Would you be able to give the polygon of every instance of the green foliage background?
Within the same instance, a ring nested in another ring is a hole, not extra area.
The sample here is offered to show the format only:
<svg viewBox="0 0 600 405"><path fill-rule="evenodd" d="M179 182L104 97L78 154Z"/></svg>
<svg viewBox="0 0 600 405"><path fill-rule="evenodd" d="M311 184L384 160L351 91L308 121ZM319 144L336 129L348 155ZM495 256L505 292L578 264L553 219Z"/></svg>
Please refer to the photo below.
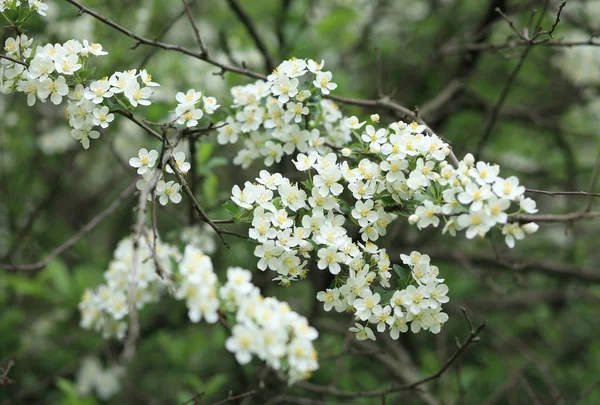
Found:
<svg viewBox="0 0 600 405"><path fill-rule="evenodd" d="M600 345L597 340L600 294L599 283L558 275L543 269L562 264L575 272L584 268L599 275L598 221L542 224L539 232L509 251L498 234L484 240L469 241L440 235L439 229L419 231L400 220L385 242L393 261L416 248L433 256L450 288L450 320L438 336L425 333L404 335L397 344L410 354L410 364L403 364L421 378L436 372L456 347L455 337L464 338L470 331L458 308L465 307L475 323L488 322L479 342L469 348L452 368L426 388L442 403L469 404L492 403L509 404L551 403L557 392L569 404L600 375ZM141 312L142 335L138 354L127 370L120 393L108 401L78 395L75 382L82 357L94 354L107 364L117 360L123 344L80 329L77 305L84 290L100 283L117 242L132 231L135 201L132 197L88 235L40 272L0 272L0 370L13 358L16 363L9 376L15 383L0 387L0 404L180 404L201 392L200 403L209 404L255 387L264 366L258 361L241 368L222 346L228 332L220 325L190 324L183 305L167 298ZM292 57L324 58L338 85L335 95L376 99L376 48L380 49L384 91L406 107L420 106L438 95L452 79L464 82L464 88L425 120L452 144L459 158L476 148L488 117L520 55L518 50L467 55L463 52L445 53L441 49L471 43L492 2L479 0L433 1L374 1L375 17L365 17L364 3L327 0L241 1L277 61ZM62 109L47 103L27 108L23 95L0 97L0 263L33 263L70 237L135 179L135 172L124 163L141 147L160 146L126 123L111 126L86 152L73 142L64 152L47 155L39 145L42 135L66 127ZM572 85L551 62L559 49L539 46L532 50L515 82L481 158L501 164L503 176L517 175L528 188L547 190L587 190L598 151L598 127L572 115L590 89ZM98 77L138 66L143 58L154 54L145 66L166 90L164 99L143 110L148 120L162 120L175 92L195 88L217 97L223 107L231 100L227 88L250 80L233 74L213 75L217 70L191 58L142 46L132 49L134 41L85 16L76 16L76 10L65 2L55 0L49 18L30 18L27 33L40 43L63 42L89 32L111 54L98 65ZM309 279L285 289L270 282L271 275L256 271L254 278L265 294L288 300L294 309L307 316L321 331L317 344L322 366L310 381L327 386L335 376L338 388L350 391L380 389L400 381L380 360L357 349L342 358L349 315L324 313L314 297L323 284L323 276L313 271ZM233 186L256 176L260 164L243 171L229 163L238 149L217 146L214 134L200 140L195 163L199 172L197 199L216 218L227 217L220 205ZM251 38L224 1L194 2L191 7L211 53L221 54L225 44L232 50L232 59L264 72L264 63ZM158 37L171 20L182 12L178 1L86 0L84 5L149 38ZM238 265L255 270L252 245L232 238L230 251L220 247L214 258L216 273L222 277L227 266ZM342 400L285 385L271 375L250 403L261 404L281 394L330 403ZM182 204L159 210L159 228L164 240L176 242L181 226L193 219L185 197ZM585 198L533 195L542 213L562 213L582 209ZM504 9L519 26L527 25L532 8L540 10L544 2L507 1ZM163 40L196 49L189 22L181 17ZM502 42L514 35L501 18L488 25L490 42ZM413 391L388 396L388 403L422 404L424 398ZM387 124L395 118L384 111L371 111L345 106L345 115L379 113ZM552 1L541 25L547 29L555 19L557 5ZM565 17L555 33L558 37L577 23ZM600 404L600 389L579 402L587 404ZM380 404L382 399L356 399L352 403ZM476 57L473 68L465 72L464 61ZM15 33L5 27L2 41ZM378 344L383 353L392 354L382 341ZM277 169L290 171L289 160ZM516 263L513 269L501 263Z"/></svg>

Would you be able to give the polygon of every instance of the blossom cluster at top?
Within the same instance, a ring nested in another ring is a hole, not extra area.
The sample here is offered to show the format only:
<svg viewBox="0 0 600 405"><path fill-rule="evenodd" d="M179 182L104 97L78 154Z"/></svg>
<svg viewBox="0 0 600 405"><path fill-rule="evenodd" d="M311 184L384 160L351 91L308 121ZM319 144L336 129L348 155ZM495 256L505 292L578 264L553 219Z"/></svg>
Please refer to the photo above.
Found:
<svg viewBox="0 0 600 405"><path fill-rule="evenodd" d="M227 268L227 282L221 285L214 271L212 260L199 249L199 245L212 246L206 243L206 237L200 238L197 229L189 228L184 239L190 239L195 242L186 245L183 255L176 247L157 241L155 258L148 243L140 242L138 249L137 276L135 282L135 304L137 309L142 309L147 303L155 302L169 290L177 300L184 300L188 309L188 318L195 323L203 319L209 323L216 323L222 315L232 323L232 336L226 341L226 348L233 353L240 364L246 364L255 356L264 361L273 368L287 372L290 382L305 378L318 368L317 355L312 343L318 336L317 331L308 325L307 319L292 311L288 305L273 298L266 298L261 295L259 289L251 283L251 273L247 270L235 267ZM105 338L114 337L124 339L128 328L127 318L130 311L128 296L133 254L133 239L129 237L122 240L115 250L114 258L105 274L106 283L93 290L87 290L79 304L82 327L102 332ZM160 263L159 270L156 263Z"/></svg>
<svg viewBox="0 0 600 405"><path fill-rule="evenodd" d="M35 11L40 15L45 16L49 6L41 0L0 0L0 12L6 12L10 10L16 11L20 8L27 6L31 11Z"/></svg>
<svg viewBox="0 0 600 405"><path fill-rule="evenodd" d="M233 113L222 122L218 132L217 140L220 144L235 143L240 139L244 139L244 147L234 159L234 163L246 168L257 159L263 157L266 167L279 162L284 155L290 155L300 152L306 153L313 150L326 151L325 144L339 145L351 141L349 129L341 124L342 115L335 103L321 98L337 87L332 81L332 72L323 71L324 62L317 63L313 60L293 59L284 62L264 81L260 80L244 86L232 87L233 102L231 106Z"/></svg>

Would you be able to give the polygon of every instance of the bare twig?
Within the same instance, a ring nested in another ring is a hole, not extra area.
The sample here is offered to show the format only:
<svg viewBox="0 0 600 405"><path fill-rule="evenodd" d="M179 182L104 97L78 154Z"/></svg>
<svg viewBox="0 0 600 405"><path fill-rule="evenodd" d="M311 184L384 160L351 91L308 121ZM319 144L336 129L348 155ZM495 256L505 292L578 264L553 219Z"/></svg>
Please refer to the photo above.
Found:
<svg viewBox="0 0 600 405"><path fill-rule="evenodd" d="M75 0L64 0L66 1L79 9L80 13L84 13L89 15L127 36L137 41L138 44L147 45L184 54L203 60L226 71L232 72L259 79L264 79L265 76L242 67L238 67L229 65L219 62L200 52L194 51L184 47L161 42L157 40L153 40L142 37L138 35L92 10L84 6Z"/></svg>
<svg viewBox="0 0 600 405"><path fill-rule="evenodd" d="M275 63L266 46L259 34L253 22L246 12L241 7L236 0L226 0L232 10L245 27L247 31L252 38L256 46L263 57L265 62L265 70L269 73L275 69Z"/></svg>
<svg viewBox="0 0 600 405"><path fill-rule="evenodd" d="M14 383L14 380L10 379L8 376L11 370L14 367L15 363L12 359L10 360L9 360L6 367L0 376L0 386L12 384Z"/></svg>
<svg viewBox="0 0 600 405"><path fill-rule="evenodd" d="M95 216L74 235L68 240L56 248L42 260L38 262L30 264L15 265L5 264L0 264L0 269L12 271L34 271L43 269L55 258L70 248L89 232L95 228L102 220L114 212L121 204L121 203L131 195L135 189L136 182L133 182L106 208Z"/></svg>
<svg viewBox="0 0 600 405"><path fill-rule="evenodd" d="M213 405L220 405L228 402L233 401L247 397L255 394L257 392L254 390L253 390L237 395L233 395L233 394L230 390L228 397L222 400L212 404Z"/></svg>
<svg viewBox="0 0 600 405"><path fill-rule="evenodd" d="M208 55L208 50L202 38L198 27L195 22L189 6L186 0L182 0L183 3L190 22L192 26L196 39L197 42L201 50L203 55L206 56Z"/></svg>
<svg viewBox="0 0 600 405"><path fill-rule="evenodd" d="M552 191L532 189L526 189L526 192L541 194L552 196L559 196L563 195L568 196L576 195L592 197L600 197L600 193L587 192L581 191Z"/></svg>
<svg viewBox="0 0 600 405"><path fill-rule="evenodd" d="M479 335L485 326L485 322L474 329L472 329L467 337L458 347L454 353L450 356L439 370L427 377L419 380L412 383L398 386L394 386L387 389L368 391L361 391L351 392L338 389L334 387L317 385L307 382L301 382L297 383L298 387L314 392L346 398L371 397L379 397L396 392L416 389L421 385L438 378L453 364L466 348L476 341Z"/></svg>

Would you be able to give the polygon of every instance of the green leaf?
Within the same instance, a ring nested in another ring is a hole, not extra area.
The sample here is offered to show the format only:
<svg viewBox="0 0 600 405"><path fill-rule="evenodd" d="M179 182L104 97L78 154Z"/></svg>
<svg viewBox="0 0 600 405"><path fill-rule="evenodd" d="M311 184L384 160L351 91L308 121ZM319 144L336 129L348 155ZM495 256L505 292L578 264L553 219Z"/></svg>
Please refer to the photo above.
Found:
<svg viewBox="0 0 600 405"><path fill-rule="evenodd" d="M234 203L231 201L229 201L222 205L222 207L226 210L235 218L240 211L240 208Z"/></svg>
<svg viewBox="0 0 600 405"><path fill-rule="evenodd" d="M207 163L210 157L211 157L214 146L213 144L206 143L202 143L199 148L197 152L197 161L202 164Z"/></svg>
<svg viewBox="0 0 600 405"><path fill-rule="evenodd" d="M393 264L393 269L400 279L404 279L406 277L406 273L403 267L397 264Z"/></svg>
<svg viewBox="0 0 600 405"><path fill-rule="evenodd" d="M70 274L66 266L63 261L57 258L50 263L45 271L45 273L50 279L56 291L61 295L65 297L69 295L72 285L72 279Z"/></svg>

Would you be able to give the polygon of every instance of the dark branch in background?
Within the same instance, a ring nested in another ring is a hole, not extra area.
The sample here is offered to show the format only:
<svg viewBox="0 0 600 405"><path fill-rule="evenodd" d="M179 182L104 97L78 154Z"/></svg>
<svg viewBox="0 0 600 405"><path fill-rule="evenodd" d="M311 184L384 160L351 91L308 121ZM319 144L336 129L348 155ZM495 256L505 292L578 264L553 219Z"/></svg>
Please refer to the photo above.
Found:
<svg viewBox="0 0 600 405"><path fill-rule="evenodd" d="M535 29L538 31L530 38L525 30L522 34L509 17L505 15L499 7L495 10L506 20L510 27L520 39L528 43L521 55L517 64L510 74L494 107L487 121L483 134L478 143L474 154L476 158L480 157L482 150L490 138L494 127L501 109L504 104L512 86L524 63L529 53L535 44L535 40L543 35L548 35L550 39L553 39L553 34L560 21L561 13L566 4L566 0L562 2L559 8L554 22L550 29L546 31L541 30L541 22L544 16L550 0L546 0L544 7L537 21Z"/></svg>
<svg viewBox="0 0 600 405"><path fill-rule="evenodd" d="M40 270L44 268L55 258L71 247L84 236L93 229L105 218L114 212L120 206L122 202L130 196L136 188L136 182L133 182L120 194L118 198L91 220L66 242L59 246L50 253L42 260L36 263L19 265L0 264L0 270L19 271L31 271Z"/></svg>
<svg viewBox="0 0 600 405"><path fill-rule="evenodd" d="M204 61L220 68L224 71L232 72L258 79L264 79L263 75L257 73L247 69L233 66L222 63L205 55L200 52L193 51L181 46L164 43L157 40L148 39L135 34L125 28L90 9L82 5L78 2L74 0L64 0L81 10L78 12L87 14L97 19L103 23L111 27L129 37L137 41L137 43L134 48L140 45L147 45L188 55Z"/></svg>
<svg viewBox="0 0 600 405"><path fill-rule="evenodd" d="M463 351L473 343L479 340L478 336L484 328L486 324L485 322L481 323L477 328L474 328L472 322L464 309L463 311L470 328L470 332L463 342L458 344L456 351L449 357L438 371L427 377L419 380L412 383L380 390L370 391L360 391L352 392L341 390L332 386L322 386L306 382L297 382L296 387L304 389L314 392L324 394L328 394L339 397L348 398L371 397L381 397L396 392L411 390L415 390L421 385L439 378L457 359L461 355Z"/></svg>
<svg viewBox="0 0 600 405"><path fill-rule="evenodd" d="M14 383L14 380L10 379L8 376L11 370L14 367L15 363L12 359L8 361L6 368L5 368L0 376L0 386L12 384Z"/></svg>
<svg viewBox="0 0 600 405"><path fill-rule="evenodd" d="M447 252L439 252L427 252L432 258L442 260L448 260L460 262L464 260L476 264L483 265L494 268L506 269L520 273L527 272L539 272L551 276L560 277L587 282L600 283L600 273L590 268L581 268L559 263L553 260L539 260L509 257L501 259L490 255L475 253Z"/></svg>
<svg viewBox="0 0 600 405"><path fill-rule="evenodd" d="M474 36L475 40L474 44L484 44L487 40L491 31L490 26L499 18L499 14L494 10L498 9L502 9L506 7L506 0L491 0L484 16L476 30ZM470 75L477 64L481 55L479 52L475 52L467 48L461 58L462 59L458 69L457 76L459 78L464 78Z"/></svg>
<svg viewBox="0 0 600 405"><path fill-rule="evenodd" d="M279 46L279 59L285 59L285 55L283 53L286 47L286 38L284 28L287 22L287 18L289 13L292 0L281 0L281 6L279 15L276 20L276 34Z"/></svg>
<svg viewBox="0 0 600 405"><path fill-rule="evenodd" d="M191 0L188 4L187 2L185 7L165 25L161 32L155 39L161 41L167 34L176 23L185 15L188 8L194 4L195 0ZM138 70L143 68L156 54L160 48L156 47L152 47L150 51L142 60L139 65Z"/></svg>
<svg viewBox="0 0 600 405"><path fill-rule="evenodd" d="M236 0L226 0L232 10L245 27L264 59L265 65L265 71L270 74L275 68L275 63L266 46L249 16L241 7Z"/></svg>
<svg viewBox="0 0 600 405"><path fill-rule="evenodd" d="M208 55L208 51L206 46L203 40L202 39L199 29L194 20L194 18L192 14L188 4L186 0L182 0L184 5L185 11L187 14L191 25L195 35L196 40L200 48L203 55L206 56Z"/></svg>

